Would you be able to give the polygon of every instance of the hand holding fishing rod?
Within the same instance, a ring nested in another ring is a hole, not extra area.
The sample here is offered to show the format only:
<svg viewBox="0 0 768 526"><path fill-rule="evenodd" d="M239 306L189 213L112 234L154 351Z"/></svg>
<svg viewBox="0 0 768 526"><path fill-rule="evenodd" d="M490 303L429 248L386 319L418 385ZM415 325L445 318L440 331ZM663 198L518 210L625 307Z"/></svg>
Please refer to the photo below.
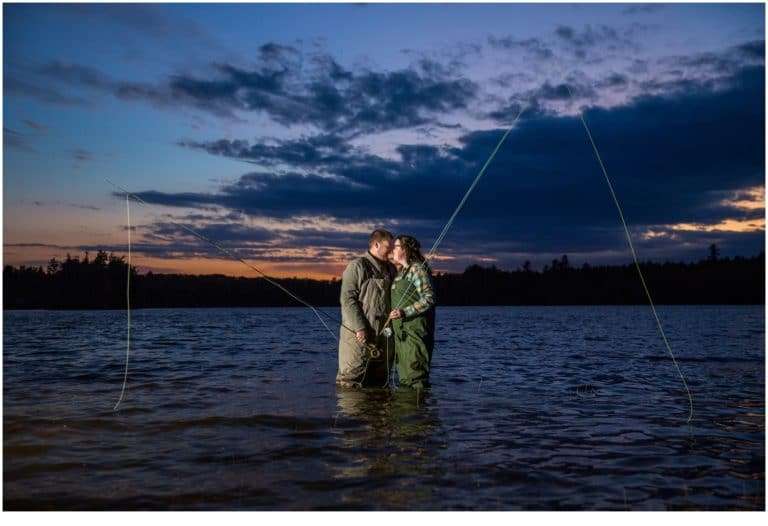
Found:
<svg viewBox="0 0 768 526"><path fill-rule="evenodd" d="M361 347L367 351L370 356L375 359L379 358L381 354L380 350L375 345L368 342L368 329L361 329L355 333L355 338L359 343Z"/></svg>

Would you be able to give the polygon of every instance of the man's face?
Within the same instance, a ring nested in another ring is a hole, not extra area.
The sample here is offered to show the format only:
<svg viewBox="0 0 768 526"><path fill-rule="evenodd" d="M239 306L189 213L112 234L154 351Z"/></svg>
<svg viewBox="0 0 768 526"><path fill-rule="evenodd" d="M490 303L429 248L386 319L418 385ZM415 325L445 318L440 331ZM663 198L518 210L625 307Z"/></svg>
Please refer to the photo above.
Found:
<svg viewBox="0 0 768 526"><path fill-rule="evenodd" d="M387 260L392 251L393 247L393 239L386 239L379 242L374 243L372 252L374 256L381 260Z"/></svg>

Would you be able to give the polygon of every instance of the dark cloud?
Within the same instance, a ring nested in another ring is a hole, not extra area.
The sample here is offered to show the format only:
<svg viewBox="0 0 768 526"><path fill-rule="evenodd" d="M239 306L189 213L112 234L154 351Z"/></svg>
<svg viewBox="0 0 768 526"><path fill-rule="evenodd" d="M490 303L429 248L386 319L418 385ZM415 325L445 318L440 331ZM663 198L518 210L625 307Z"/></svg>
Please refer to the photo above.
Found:
<svg viewBox="0 0 768 526"><path fill-rule="evenodd" d="M511 36L500 38L489 36L488 41L489 45L493 48L511 51L521 51L525 54L536 60L549 60L553 58L554 54L549 44L541 39L533 38L521 39Z"/></svg>
<svg viewBox="0 0 768 526"><path fill-rule="evenodd" d="M89 205L84 205L73 203L65 203L69 206L86 210L99 211L102 209L100 208L95 206Z"/></svg>
<svg viewBox="0 0 768 526"><path fill-rule="evenodd" d="M297 57L300 53L294 46L288 46L276 43L267 43L260 47L259 51L262 61L269 62L284 63L287 57Z"/></svg>
<svg viewBox="0 0 768 526"><path fill-rule="evenodd" d="M735 56L740 56L749 63L753 63L764 64L765 58L765 40L757 40L734 47L732 51Z"/></svg>
<svg viewBox="0 0 768 526"><path fill-rule="evenodd" d="M182 223L163 221L142 227L140 241L133 243L134 251L170 259L183 259L192 256L219 259L228 257L273 262L317 262L319 258L335 263L340 251L347 257L362 251L367 244L368 233L352 233L344 231L323 231L314 227L308 228L276 230L259 227L251 227L236 223L221 223L201 215L191 214L178 219ZM191 234L188 228L197 233L200 237ZM292 251L289 256L285 251Z"/></svg>
<svg viewBox="0 0 768 526"><path fill-rule="evenodd" d="M4 243L4 247L25 248L50 248L58 250L63 250L68 249L73 247L68 247L59 245L38 243Z"/></svg>
<svg viewBox="0 0 768 526"><path fill-rule="evenodd" d="M98 211L102 209L92 205L86 205L65 201L41 201L37 200L31 201L21 200L17 200L16 203L23 204L27 203L37 207L57 206L61 206L61 205L80 209Z"/></svg>
<svg viewBox="0 0 768 526"><path fill-rule="evenodd" d="M79 86L84 86L99 89L111 89L113 83L107 75L95 69L77 64L58 61L53 61L42 67L37 71L40 75L54 78L60 81Z"/></svg>
<svg viewBox="0 0 768 526"><path fill-rule="evenodd" d="M609 107L619 104L627 105L651 96L680 97L707 92L725 91L735 88L744 79L742 72L751 67L764 67L764 40L749 42L720 51L681 56L669 56L650 64L644 60L633 59L622 72L618 66L599 76L588 70L577 69L570 71L562 83L552 83L550 79L535 87L516 90L504 101L492 98L489 105L496 107L486 115L501 124L509 124L522 107L526 107L526 114L553 115L565 111L569 108L600 105ZM511 76L507 74L494 79L507 90L517 85L531 85L531 80L522 75ZM575 100L571 100L569 88Z"/></svg>
<svg viewBox="0 0 768 526"><path fill-rule="evenodd" d="M331 83L314 84L312 90L314 105L324 113L312 123L328 130L343 129L361 129L371 131L410 127L428 123L433 115L439 115L458 109L465 108L475 95L477 89L474 83L466 79L455 79L443 78L443 73L437 68L429 67L427 73L413 69L400 70L389 73L365 72L355 76L348 87L339 90Z"/></svg>
<svg viewBox="0 0 768 526"><path fill-rule="evenodd" d="M588 85L571 82L554 85L547 82L537 90L536 97L545 100L552 100L569 101L572 97L578 99L593 99L597 96L593 88Z"/></svg>
<svg viewBox="0 0 768 526"><path fill-rule="evenodd" d="M200 208L206 209L215 204L217 200L214 195L187 193L167 194L154 191L140 192L142 193L134 192L134 195L139 197L148 204L164 204L168 206ZM121 192L113 192L113 197L121 199L125 199L125 193Z"/></svg>
<svg viewBox="0 0 768 526"><path fill-rule="evenodd" d="M113 83L110 93L119 99L128 101L147 102L156 107L163 108L169 108L179 103L173 92L165 87L158 87L144 84L134 83ZM215 115L236 120L233 114L226 108L217 107L214 105L208 105L200 109L208 111Z"/></svg>
<svg viewBox="0 0 768 526"><path fill-rule="evenodd" d="M14 149L26 152L35 152L35 150L30 143L30 136L15 131L4 126L3 131L3 144L5 149Z"/></svg>
<svg viewBox="0 0 768 526"><path fill-rule="evenodd" d="M765 40L749 42L720 51L665 57L658 62L661 66L672 71L678 71L690 79L730 78L747 66L765 65Z"/></svg>
<svg viewBox="0 0 768 526"><path fill-rule="evenodd" d="M535 100L533 104L528 104L527 101L523 101L519 102L513 99L512 99L507 106L489 113L488 117L501 124L511 124L525 111L527 116L539 113L540 109Z"/></svg>
<svg viewBox="0 0 768 526"><path fill-rule="evenodd" d="M416 63L425 73L429 75L432 68L438 68L433 73L439 72L452 76L457 76L462 71L466 69L473 63L482 57L483 45L476 42L463 42L459 41L443 47L437 51L431 52L427 52L411 49L402 49L401 53L413 57Z"/></svg>
<svg viewBox="0 0 768 526"><path fill-rule="evenodd" d="M47 132L47 128L41 124L40 124L29 119L23 119L23 122L29 127L41 134L45 134Z"/></svg>
<svg viewBox="0 0 768 526"><path fill-rule="evenodd" d="M458 72L470 67L471 63L481 57L483 47L481 44L472 42L460 42L442 50L441 58L445 63L445 67L447 71Z"/></svg>
<svg viewBox="0 0 768 526"><path fill-rule="evenodd" d="M29 119L21 117L21 122L34 131L34 133L22 133L4 126L3 131L4 138L3 143L5 148L9 148L30 153L37 153L37 149L33 145L36 139L42 136L46 135L47 131L46 127Z"/></svg>
<svg viewBox="0 0 768 526"><path fill-rule="evenodd" d="M325 170L336 168L341 164L353 161L357 158L357 163L365 155L361 152L353 153L353 149L345 139L338 135L329 134L313 136L294 140L271 141L270 144L262 143L251 144L242 140L221 140L210 142L180 141L180 145L190 148L202 150L212 154L250 162L268 167L277 165L288 164L298 167Z"/></svg>
<svg viewBox="0 0 768 526"><path fill-rule="evenodd" d="M429 124L435 116L466 107L476 95L477 87L471 80L452 76L450 68L434 61L422 60L413 67L384 73L364 70L358 71L346 70L327 54L313 54L311 70L300 72L301 60L294 60L295 48L271 43L260 47L261 65L248 70L229 64L215 64L215 75L205 79L182 74L174 75L167 84L152 85L117 81L92 68L72 63L53 62L35 71L37 75L56 83L99 90L125 100L142 100L158 105L187 105L223 117L233 118L237 112L263 112L281 125L307 124L332 132L344 131L347 135L358 131L371 132ZM38 90L25 93L50 102L73 103L78 100L51 90ZM26 86L11 84L11 91L22 92Z"/></svg>
<svg viewBox="0 0 768 526"><path fill-rule="evenodd" d="M360 233L358 232L353 233L342 231L323 231L316 228L304 228L286 231L284 235L286 241L290 240L291 244L287 245L291 248L302 248L307 246L320 247L331 247L335 249L347 250L355 252L364 250L367 245L369 232Z"/></svg>
<svg viewBox="0 0 768 526"><path fill-rule="evenodd" d="M86 99L79 96L63 94L58 90L49 86L22 79L11 74L5 74L4 79L3 88L4 94L35 98L36 99L49 104L79 106L87 106L91 103Z"/></svg>
<svg viewBox="0 0 768 526"><path fill-rule="evenodd" d="M53 204L63 205L84 210L97 211L103 210L101 208L91 205L85 205L76 203L56 201Z"/></svg>
<svg viewBox="0 0 768 526"><path fill-rule="evenodd" d="M527 72L512 72L510 73L504 73L490 80L492 83L506 89L512 88L518 85L527 85L535 83L535 78Z"/></svg>
<svg viewBox="0 0 768 526"><path fill-rule="evenodd" d="M253 242L264 243L274 240L278 237L272 232L262 227L250 227L236 223L219 223L206 220L198 220L193 226L185 225L194 230L199 234L211 240L215 240L223 245L229 245L233 243L240 247L244 242ZM184 223L160 222L153 225L151 231L154 235L174 238L191 236L190 232L181 226Z"/></svg>
<svg viewBox="0 0 768 526"><path fill-rule="evenodd" d="M626 75L613 72L603 79L595 83L595 87L599 89L603 88L618 89L627 88L630 84L630 79Z"/></svg>
<svg viewBox="0 0 768 526"><path fill-rule="evenodd" d="M555 34L560 44L565 46L569 51L579 58L584 59L591 50L597 50L603 54L607 51L612 52L634 48L636 45L631 37L639 26L631 26L627 28L616 28L605 25L587 25L581 30L568 26L560 26L556 29Z"/></svg>
<svg viewBox="0 0 768 526"><path fill-rule="evenodd" d="M257 64L246 67L225 63L214 64L208 74L200 76L179 73L158 84L117 81L92 68L72 63L52 62L34 72L48 81L44 88L31 89L28 82L20 86L12 76L8 85L11 92L63 104L86 103L58 87L82 87L111 94L123 100L144 101L159 107L188 106L229 120L241 120L237 115L263 114L282 126L306 125L322 131L328 136L342 135L346 138L396 129L434 126L440 117L460 109L477 113L481 97L490 98L493 108L485 113L502 123L509 122L523 104L530 104L532 111L554 111L570 99L565 83L548 80L536 89L530 86L536 82L531 75L503 73L493 81L509 94L505 102L497 102L498 96L481 92L479 85L465 78L449 62L421 57L411 67L385 72L344 68L325 52L315 51L305 54L293 46L270 42L259 47ZM625 102L646 94L665 94L718 89L744 66L763 62L764 41L753 41L716 53L668 57L657 64L659 73L649 76L649 63L635 59L625 72L614 70L607 77L593 78L581 71L572 72L565 81L575 94L577 104L595 104L606 95L622 92ZM537 62L551 59L554 46L584 55L588 51L592 54L587 62L598 60L619 49L626 51L634 47L634 35L644 28L636 24L614 28L602 25L588 25L579 29L568 26L558 26L553 44L536 38L488 37L489 47L505 51L517 51ZM455 53L479 53L479 48L468 45ZM250 157L269 156L254 151ZM195 147L211 148L209 143Z"/></svg>
<svg viewBox="0 0 768 526"><path fill-rule="evenodd" d="M120 83L97 69L70 62L53 61L41 67L25 68L15 73L7 74L4 79L4 88L8 94L33 98L48 104L76 106L93 106L92 93L108 93L125 100L143 100L156 105L168 106L174 101L169 89L134 83ZM83 95L83 88L90 90L88 96Z"/></svg>
<svg viewBox="0 0 768 526"><path fill-rule="evenodd" d="M585 116L633 232L680 222L716 223L727 218L759 217L763 210L747 213L721 204L724 194L764 183L764 68L744 68L730 83L729 90L699 91L673 96L643 98L626 107L587 110ZM396 226L392 230L412 232L429 246L502 135L503 129L464 134L458 147L403 145L397 149L401 159L387 159L359 152L332 135L260 145L229 141L194 146L214 153L253 160L268 166L293 168L245 174L235 183L223 186L217 194L170 194L147 191L139 195L149 202L172 206L215 206L252 215L287 219L296 216L329 216L341 222L364 222ZM457 254L480 250L490 253L503 245L516 247L514 253L583 252L615 252L626 257L626 244L616 210L579 118L540 114L520 121L463 209L442 250ZM674 249L677 241L656 238L638 243L657 254ZM737 239L725 233L677 232L679 239ZM743 234L739 246L745 247L763 234ZM298 230L292 243L309 243ZM745 253L757 252L761 245L752 245Z"/></svg>
<svg viewBox="0 0 768 526"><path fill-rule="evenodd" d="M583 105L596 102L599 98L599 93L595 88L601 89L609 86L604 82L592 83L582 74L578 72L573 74L562 83L553 84L547 81L535 88L521 91L509 97L507 101L498 108L488 113L488 117L501 124L511 124L518 115L524 115L528 118L535 116L539 117L556 115L557 111L549 106L552 102L569 107L575 105ZM615 85L609 87L616 89Z"/></svg>
<svg viewBox="0 0 768 526"><path fill-rule="evenodd" d="M86 150L79 148L71 149L70 152L77 163L82 163L90 161L93 159L92 153Z"/></svg>

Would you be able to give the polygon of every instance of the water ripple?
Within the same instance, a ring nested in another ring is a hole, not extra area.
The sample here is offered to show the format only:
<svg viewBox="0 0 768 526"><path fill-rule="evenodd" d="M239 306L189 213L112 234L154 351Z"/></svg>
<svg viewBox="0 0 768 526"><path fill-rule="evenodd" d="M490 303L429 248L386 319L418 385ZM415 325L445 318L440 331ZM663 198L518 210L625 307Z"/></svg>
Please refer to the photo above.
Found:
<svg viewBox="0 0 768 526"><path fill-rule="evenodd" d="M694 423L686 426L687 397L646 307L439 308L431 391L426 395L403 389L336 390L336 344L305 309L152 309L136 311L127 394L118 412L111 411L120 391L125 355L124 312L4 311L4 506L10 510L83 509L466 510L568 510L765 509L765 437L764 308L758 307L659 307L667 335L694 395ZM288 338L282 329L289 319L292 328Z"/></svg>

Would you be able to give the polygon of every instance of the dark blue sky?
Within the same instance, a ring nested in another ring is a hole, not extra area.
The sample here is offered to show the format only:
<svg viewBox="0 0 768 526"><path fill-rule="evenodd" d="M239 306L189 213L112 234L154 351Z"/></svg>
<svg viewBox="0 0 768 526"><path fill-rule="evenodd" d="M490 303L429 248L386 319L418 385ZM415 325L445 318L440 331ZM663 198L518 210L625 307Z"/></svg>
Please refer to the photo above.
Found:
<svg viewBox="0 0 768 526"><path fill-rule="evenodd" d="M573 264L626 263L631 258L619 217L578 114L583 112L613 182L641 260L699 260L715 242L724 256L754 256L765 246L765 33L763 4L369 5L30 5L4 4L4 257L7 264L40 264L51 257L97 249L126 251L126 207L106 178L139 194L152 205L131 207L135 264L144 270L249 274L247 267L226 260L172 223L181 221L275 275L338 276L347 260L364 250L368 232L376 226L414 235L429 247L521 107L524 112L439 249L436 269L458 272L475 261L511 270L529 259L537 268L566 253Z"/></svg>

